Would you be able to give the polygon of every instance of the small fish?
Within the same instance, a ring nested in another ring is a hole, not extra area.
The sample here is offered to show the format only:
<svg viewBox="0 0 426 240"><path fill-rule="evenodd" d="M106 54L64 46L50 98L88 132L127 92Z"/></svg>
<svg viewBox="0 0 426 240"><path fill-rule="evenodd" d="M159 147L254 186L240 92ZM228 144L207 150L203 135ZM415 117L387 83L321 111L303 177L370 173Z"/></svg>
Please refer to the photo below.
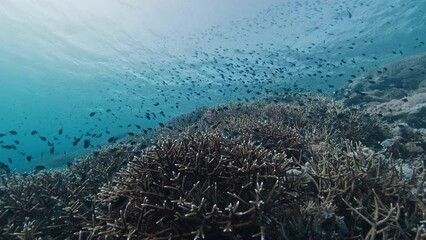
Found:
<svg viewBox="0 0 426 240"><path fill-rule="evenodd" d="M6 135L7 134L0 133L0 137L2 137Z"/></svg>
<svg viewBox="0 0 426 240"><path fill-rule="evenodd" d="M88 115L91 117L93 117L96 113L97 112L92 112Z"/></svg>
<svg viewBox="0 0 426 240"><path fill-rule="evenodd" d="M59 135L62 135L63 129L61 128L58 132Z"/></svg>
<svg viewBox="0 0 426 240"><path fill-rule="evenodd" d="M84 147L83 145L84 149L85 149L89 147L90 145L90 139L86 139L85 141L84 139L84 145L83 143Z"/></svg>
<svg viewBox="0 0 426 240"><path fill-rule="evenodd" d="M78 138L74 137L73 146L75 146L79 143L83 136L82 134L82 136Z"/></svg>
<svg viewBox="0 0 426 240"><path fill-rule="evenodd" d="M0 162L0 170L3 170L8 176L10 173L10 169L8 165L2 162Z"/></svg>
<svg viewBox="0 0 426 240"><path fill-rule="evenodd" d="M352 18L352 14L351 13L348 9L347 11L349 19L350 18Z"/></svg>
<svg viewBox="0 0 426 240"><path fill-rule="evenodd" d="M37 173L41 171L46 169L45 166L41 165L37 165L36 167L35 165L35 172Z"/></svg>
<svg viewBox="0 0 426 240"><path fill-rule="evenodd" d="M35 135L38 134L38 131L35 131L35 130L31 132L31 135Z"/></svg>
<svg viewBox="0 0 426 240"><path fill-rule="evenodd" d="M13 162L11 158L9 156L8 160L11 165L12 163Z"/></svg>
<svg viewBox="0 0 426 240"><path fill-rule="evenodd" d="M40 138L42 141L46 141L48 139L46 137L40 136Z"/></svg>
<svg viewBox="0 0 426 240"><path fill-rule="evenodd" d="M108 142L110 143L114 143L119 139L115 137L112 137L108 139Z"/></svg>
<svg viewBox="0 0 426 240"><path fill-rule="evenodd" d="M365 96L368 94L363 92L362 92L358 90L355 91L355 92L360 95Z"/></svg>
<svg viewBox="0 0 426 240"><path fill-rule="evenodd" d="M12 135L17 135L17 132L13 130L8 132Z"/></svg>
<svg viewBox="0 0 426 240"><path fill-rule="evenodd" d="M49 154L54 154L55 152L55 148L53 147L51 147L49 151L51 153Z"/></svg>
<svg viewBox="0 0 426 240"><path fill-rule="evenodd" d="M27 156L26 159L28 162L31 162L32 158L31 154L30 156Z"/></svg>
<svg viewBox="0 0 426 240"><path fill-rule="evenodd" d="M135 134L131 132L126 133L130 136L135 136Z"/></svg>

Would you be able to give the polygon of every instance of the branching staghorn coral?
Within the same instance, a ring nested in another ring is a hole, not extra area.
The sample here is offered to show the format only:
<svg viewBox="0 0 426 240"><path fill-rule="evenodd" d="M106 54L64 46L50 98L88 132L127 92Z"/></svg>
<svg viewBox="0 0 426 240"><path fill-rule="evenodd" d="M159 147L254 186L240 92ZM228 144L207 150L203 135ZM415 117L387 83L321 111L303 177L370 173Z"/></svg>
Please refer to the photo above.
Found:
<svg viewBox="0 0 426 240"><path fill-rule="evenodd" d="M132 161L127 168L119 172L113 184L104 186L100 192L97 210L102 228L97 232L101 236L131 236L135 239L144 238L166 239L171 238L209 238L216 237L232 239L236 236L253 237L277 236L276 225L280 224L272 218L284 205L297 205L295 201L306 187L302 177L296 177L294 171L298 167L284 154L274 154L250 142L232 140L218 135L202 135L171 141L163 142Z"/></svg>
<svg viewBox="0 0 426 240"><path fill-rule="evenodd" d="M376 116L361 109L345 109L339 102L319 96L305 96L289 95L247 104L233 104L198 110L173 120L149 134L153 142L147 142L145 138L132 140L131 144L110 146L69 165L66 171L22 175L14 173L3 175L0 187L0 231L3 239L100 239L286 239L339 239L368 238L421 239L425 234L423 223L426 215L425 198L425 166L413 162L414 173L408 178L402 169L400 161L384 153L377 153L372 145L385 137L388 128Z"/></svg>
<svg viewBox="0 0 426 240"><path fill-rule="evenodd" d="M0 238L10 239L14 236L25 239L33 239L37 237L57 239L63 239L72 235L82 227L82 223L92 220L93 202L101 184L112 180L113 176L118 169L129 160L129 155L134 156L134 149L138 155L141 151L137 147L121 146L121 148L107 148L75 163L70 164L67 170L62 172L53 172L43 171L37 174L33 173L27 174L12 174L3 177L3 183L0 187Z"/></svg>

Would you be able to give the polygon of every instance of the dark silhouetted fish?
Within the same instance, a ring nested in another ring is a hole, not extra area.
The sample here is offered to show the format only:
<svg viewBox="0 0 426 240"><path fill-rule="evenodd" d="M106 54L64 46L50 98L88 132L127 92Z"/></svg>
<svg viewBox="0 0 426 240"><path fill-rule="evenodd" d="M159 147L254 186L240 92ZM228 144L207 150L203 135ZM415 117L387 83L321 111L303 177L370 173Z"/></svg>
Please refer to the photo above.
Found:
<svg viewBox="0 0 426 240"><path fill-rule="evenodd" d="M83 136L82 134L82 136L78 138L74 137L73 146L75 146L79 143Z"/></svg>
<svg viewBox="0 0 426 240"><path fill-rule="evenodd" d="M114 143L119 139L115 137L112 137L108 139L108 142L110 143Z"/></svg>
<svg viewBox="0 0 426 240"><path fill-rule="evenodd" d="M48 139L46 137L40 136L40 138L42 141L46 141Z"/></svg>
<svg viewBox="0 0 426 240"><path fill-rule="evenodd" d="M349 19L350 18L352 18L352 14L351 13L348 9L347 11Z"/></svg>
<svg viewBox="0 0 426 240"><path fill-rule="evenodd" d="M49 152L51 153L49 154L54 154L55 152L55 148L53 147L51 147Z"/></svg>
<svg viewBox="0 0 426 240"><path fill-rule="evenodd" d="M38 134L38 131L35 131L35 130L31 132L31 135L35 135Z"/></svg>
<svg viewBox="0 0 426 240"><path fill-rule="evenodd" d="M10 173L10 169L8 165L2 162L0 162L0 170L4 171L8 176Z"/></svg>
<svg viewBox="0 0 426 240"><path fill-rule="evenodd" d="M37 173L41 171L46 169L45 166L41 165L37 165L36 167L35 165L35 172Z"/></svg>
<svg viewBox="0 0 426 240"><path fill-rule="evenodd" d="M62 135L63 129L61 128L58 133L60 135Z"/></svg>
<svg viewBox="0 0 426 240"><path fill-rule="evenodd" d="M17 132L13 130L8 132L12 135L17 135Z"/></svg>
<svg viewBox="0 0 426 240"><path fill-rule="evenodd" d="M89 147L90 145L90 139L86 139L85 141L84 139L84 146L83 146L85 149Z"/></svg>
<svg viewBox="0 0 426 240"><path fill-rule="evenodd" d="M5 149L9 149L8 150L12 149L16 150L16 147L13 145L2 145L1 147Z"/></svg>
<svg viewBox="0 0 426 240"><path fill-rule="evenodd" d="M93 112L92 112L88 115L91 117L92 117L97 113Z"/></svg>
<svg viewBox="0 0 426 240"><path fill-rule="evenodd" d="M0 133L0 137L2 137L6 135L7 134Z"/></svg>
<svg viewBox="0 0 426 240"><path fill-rule="evenodd" d="M32 156L27 156L26 159L28 162L31 162L32 158Z"/></svg>

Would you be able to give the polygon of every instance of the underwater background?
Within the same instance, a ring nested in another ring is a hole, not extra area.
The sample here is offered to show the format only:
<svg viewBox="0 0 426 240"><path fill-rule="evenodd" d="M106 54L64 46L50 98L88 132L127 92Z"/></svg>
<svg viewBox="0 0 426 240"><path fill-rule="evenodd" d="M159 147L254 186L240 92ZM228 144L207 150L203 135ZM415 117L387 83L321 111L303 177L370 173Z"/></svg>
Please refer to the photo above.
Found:
<svg viewBox="0 0 426 240"><path fill-rule="evenodd" d="M343 239L426 239L426 1L388 1L204 0L170 0L16 1L6 0L0 2L0 239L237 239L305 239L320 240Z"/></svg>
<svg viewBox="0 0 426 240"><path fill-rule="evenodd" d="M426 1L416 0L303 1L289 0L248 1L244 0L210 0L204 1L188 0L172 1L158 0L142 1L110 0L78 1L20 1L4 0L0 5L0 160L16 171L31 171L38 165L54 168L63 167L68 162L100 147L139 133L144 130L157 127L171 118L191 111L200 106L211 106L229 102L244 102L284 92L319 92L331 96L349 80L378 66L426 51Z"/></svg>

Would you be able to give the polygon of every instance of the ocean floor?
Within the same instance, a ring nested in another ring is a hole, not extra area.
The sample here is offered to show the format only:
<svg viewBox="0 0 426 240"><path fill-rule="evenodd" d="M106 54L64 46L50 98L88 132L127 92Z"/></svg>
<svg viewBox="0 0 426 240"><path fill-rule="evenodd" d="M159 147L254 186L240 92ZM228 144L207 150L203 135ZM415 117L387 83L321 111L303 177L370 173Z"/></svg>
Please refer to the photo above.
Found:
<svg viewBox="0 0 426 240"><path fill-rule="evenodd" d="M59 170L46 170L41 167L30 173L16 173L2 165L0 189L0 239L380 239L426 239L425 149L426 145L426 55L418 55L374 70L351 81L337 93L335 98L309 93L284 93L248 103L234 103L207 108L199 108L188 114L175 118L156 129L144 132L122 144L112 144L78 159Z"/></svg>

